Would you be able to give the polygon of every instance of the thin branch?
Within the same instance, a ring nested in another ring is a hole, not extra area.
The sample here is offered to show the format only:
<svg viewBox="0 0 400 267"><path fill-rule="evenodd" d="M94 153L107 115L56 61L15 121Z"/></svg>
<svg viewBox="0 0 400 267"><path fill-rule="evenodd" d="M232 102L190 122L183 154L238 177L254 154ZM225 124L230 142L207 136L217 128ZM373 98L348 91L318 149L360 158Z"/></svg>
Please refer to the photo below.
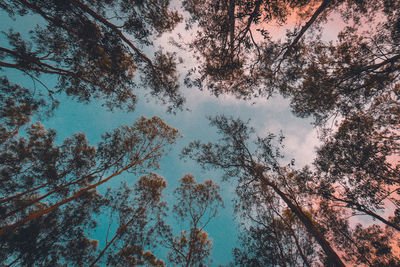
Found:
<svg viewBox="0 0 400 267"><path fill-rule="evenodd" d="M150 153L140 160L131 162L119 171L114 173L106 178L98 182L86 187L76 192L70 197L64 199L49 207L42 210L37 211L22 219L10 225L4 227L0 229L0 236L11 231L16 228L24 224L29 221L33 220L59 208L61 206L79 197L90 190L96 188L102 184L105 183L114 177L119 175L129 169L135 166L139 166L144 161L150 158L150 156L157 150L162 146L156 146Z"/></svg>
<svg viewBox="0 0 400 267"><path fill-rule="evenodd" d="M113 24L105 18L100 15L93 10L88 6L81 2L77 0L70 0L70 2L74 4L82 10L87 13L94 18L99 21L103 24L112 29L115 33L119 35L124 42L135 51L137 55L138 55L149 64L150 67L154 70L155 68L151 60L138 49L119 29L118 26L117 26Z"/></svg>

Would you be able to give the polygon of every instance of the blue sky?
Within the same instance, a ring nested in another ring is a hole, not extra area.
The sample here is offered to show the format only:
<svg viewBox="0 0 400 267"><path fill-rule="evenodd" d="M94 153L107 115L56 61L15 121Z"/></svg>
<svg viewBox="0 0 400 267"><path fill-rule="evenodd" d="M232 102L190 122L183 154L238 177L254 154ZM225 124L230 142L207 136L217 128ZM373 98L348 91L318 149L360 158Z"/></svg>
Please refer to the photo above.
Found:
<svg viewBox="0 0 400 267"><path fill-rule="evenodd" d="M268 99L258 99L254 101L243 101L227 96L217 98L204 91L200 91L194 88L181 88L186 98L186 106L190 111L184 110L174 115L166 113L166 107L150 98L147 102L144 89L138 92L139 100L136 110L130 113L118 110L113 112L108 111L95 101L89 104L78 103L69 97L60 96L61 103L53 117L40 121L48 128L53 128L57 130L59 142L77 132L85 132L91 144L95 144L99 141L102 134L122 125L131 125L139 116L159 116L168 124L180 130L184 137L178 141L171 152L162 160L160 169L155 171L166 179L169 186L165 193L166 199L171 199L171 193L177 185L180 178L187 173L193 173L199 182L210 178L220 184L221 190L225 203L225 209L222 209L216 219L211 222L206 229L215 244L212 252L213 266L230 263L232 249L235 245L238 231L233 216L231 201L234 195L234 189L232 183L221 181L221 174L217 172L209 172L201 169L193 162L180 160L178 155L183 147L193 140L212 141L217 139L215 128L209 127L207 117L222 114L241 118L245 120L251 119L251 123L255 128L258 135L263 136L269 132L278 133L282 131L285 136L286 151L288 158L295 158L298 166L310 163L314 156L314 148L318 143L316 130L311 127L309 119L299 119L292 115L289 109L288 101L279 96ZM2 24L1 30L7 30L9 26L22 31L29 30L23 27L27 21L15 24L0 12ZM33 86L32 81L16 71L7 71L10 80L22 83L26 86ZM139 178L131 175L124 175L104 185L99 190L108 186L117 187L122 179L131 184ZM103 243L105 238L104 227L100 227L91 237ZM54 80L50 78L44 78L44 82L49 85L54 84ZM190 55L180 52L183 58L190 58ZM162 44L167 40L161 39L158 44ZM30 25L35 19L29 18ZM5 40L0 41L3 45Z"/></svg>

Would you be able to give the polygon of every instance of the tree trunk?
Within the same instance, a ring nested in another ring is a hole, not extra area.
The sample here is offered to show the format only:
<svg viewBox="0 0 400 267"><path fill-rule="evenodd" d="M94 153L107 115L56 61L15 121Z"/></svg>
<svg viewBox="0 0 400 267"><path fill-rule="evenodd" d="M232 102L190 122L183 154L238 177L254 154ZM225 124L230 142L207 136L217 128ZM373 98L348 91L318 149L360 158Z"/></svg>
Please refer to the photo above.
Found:
<svg viewBox="0 0 400 267"><path fill-rule="evenodd" d="M309 233L313 236L324 251L328 258L329 262L334 264L334 266L345 267L345 265L326 239L324 238L323 234L319 231L311 220L302 210L302 209L295 204L287 197L285 193L280 190L276 185L261 173L256 173L256 175L261 182L270 187L276 192L287 205L289 208L303 224L306 228Z"/></svg>

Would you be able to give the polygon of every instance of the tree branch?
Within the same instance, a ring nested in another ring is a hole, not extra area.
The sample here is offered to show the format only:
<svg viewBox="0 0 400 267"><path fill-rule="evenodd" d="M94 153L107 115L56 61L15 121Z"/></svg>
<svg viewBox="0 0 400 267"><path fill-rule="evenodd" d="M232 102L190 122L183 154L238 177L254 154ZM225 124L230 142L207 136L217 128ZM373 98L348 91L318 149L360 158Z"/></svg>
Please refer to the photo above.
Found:
<svg viewBox="0 0 400 267"><path fill-rule="evenodd" d="M155 68L151 60L145 55L129 40L127 38L119 29L119 28L97 13L88 6L81 2L77 0L70 0L70 2L74 4L94 18L99 21L103 24L112 29L115 33L119 35L124 42L136 52L136 54L140 56L143 60L147 62L154 71Z"/></svg>
<svg viewBox="0 0 400 267"><path fill-rule="evenodd" d="M316 20L323 12L328 6L331 2L333 0L323 0L321 4L311 17L302 28L299 33L295 38L288 46L284 48L285 52L283 55L281 60L285 59L291 52L291 51L294 47L296 45L306 32Z"/></svg>

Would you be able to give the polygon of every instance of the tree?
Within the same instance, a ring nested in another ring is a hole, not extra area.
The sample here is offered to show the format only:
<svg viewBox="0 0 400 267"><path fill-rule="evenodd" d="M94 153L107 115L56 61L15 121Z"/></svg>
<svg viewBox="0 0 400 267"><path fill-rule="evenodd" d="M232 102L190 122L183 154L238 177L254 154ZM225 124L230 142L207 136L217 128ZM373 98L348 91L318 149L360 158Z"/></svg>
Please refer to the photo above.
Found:
<svg viewBox="0 0 400 267"><path fill-rule="evenodd" d="M283 204L281 200L275 196L273 191L258 180L249 179L240 183L236 188L237 198L235 202L235 211L240 221L241 228L239 241L239 245L233 250L234 262L234 266L308 266L317 265L321 260L312 237L293 213L288 209L282 208ZM303 174L302 173L291 171L285 173L285 185L290 187L290 195L299 195L298 191L294 192L295 188L293 181ZM300 204L307 215L314 217L313 208L301 197L296 197L296 203ZM284 167L280 171L285 172Z"/></svg>
<svg viewBox="0 0 400 267"><path fill-rule="evenodd" d="M254 130L240 120L228 119L222 116L211 119L211 124L217 127L222 137L217 143L202 144L198 141L190 143L183 151L183 155L194 159L204 167L220 168L226 171L226 178L238 177L236 191L238 195L236 211L241 216L244 230L241 236L242 247L234 250L235 264L240 265L275 264L282 266L291 265L303 265L307 266L316 261L329 265L340 266L345 262L356 265L365 264L369 266L390 266L399 262L395 252L398 247L396 240L398 221L397 217L385 219L375 211L381 207L383 199L392 199L397 206L396 197L390 195L397 191L395 185L397 181L392 175L397 175L397 169L393 169L386 161L386 157L383 151L393 151L380 146L374 146L364 140L371 138L364 133L353 132L361 127L351 123L339 130L329 146L323 146L316 160L316 170L307 168L295 170L293 161L286 166L280 162L283 157L279 147L283 139L282 135L275 141L276 137L271 134L264 138L258 137L250 144ZM366 227L360 224L351 224L349 218L360 213L381 221L385 225L379 224ZM385 191L388 185L393 185L394 191ZM317 243L322 251L314 250ZM329 155L321 154L331 148ZM357 123L365 123L369 121L362 121L358 118ZM377 161L381 161L382 165L375 165ZM337 251L342 252L340 258ZM368 156L362 156L368 152Z"/></svg>
<svg viewBox="0 0 400 267"><path fill-rule="evenodd" d="M181 230L179 236L174 236L172 227L165 222L168 214L166 203L161 201L162 191L167 185L165 180L159 175L152 173L140 178L132 191L125 183L117 190L108 192L105 197L110 208L110 219L116 216L119 225L112 238L108 239L112 219L107 232L107 239L106 244L97 257L89 266L93 266L102 259L106 259L103 263L112 266L135 266L147 263L152 266L165 266L165 262L154 255L151 251L159 244L169 249L168 260L173 264L188 266L206 266L212 247L212 243L204 229L212 218L216 216L217 210L222 204L222 199L219 193L219 187L209 179L202 183L197 183L193 175L187 174L180 181L179 187L174 190L175 201L172 212L182 225L190 227L189 231ZM185 219L190 216L189 222Z"/></svg>
<svg viewBox="0 0 400 267"><path fill-rule="evenodd" d="M42 99L35 99L35 98L28 89L10 83L7 78L3 77L0 80L0 129L0 144L3 143L17 135L21 127L22 127L28 123L33 115L37 115L39 108L42 109L42 113L45 113L45 107L46 102ZM50 112L52 108L51 109L46 111Z"/></svg>
<svg viewBox="0 0 400 267"><path fill-rule="evenodd" d="M295 169L294 164L284 164L280 147L283 137L253 138L254 131L241 121L219 117L211 120L223 136L218 144L191 143L183 153L204 165L226 170L226 177L238 177L236 212L240 216L243 230L239 247L234 250L235 264L243 266L276 265L310 266L314 263L338 266L346 264L377 266L399 266L396 240L400 227L399 174L400 127L399 77L400 2L383 0L364 1L342 0L244 1L186 1L181 3L190 16L186 28L197 26L199 30L189 48L197 54L200 64L186 78L187 83L206 87L216 95L230 93L242 98L271 95L276 92L290 98L292 111L299 117L313 117L322 134L323 145L319 147L313 168ZM170 9L168 0L124 1L88 1L80 0L54 1L7 0L0 3L0 7L15 20L31 16L41 22L27 35L12 29L2 32L9 43L0 48L0 69L6 73L10 69L20 71L34 82L32 88L26 88L5 76L0 77L0 261L7 265L96 265L99 261L113 266L145 264L160 266L165 265L152 251L158 241L171 250L168 259L172 264L191 266L208 264L212 243L204 229L221 205L218 187L213 182L197 183L192 175L185 175L175 193L178 200L173 211L186 229L180 232L165 223L166 208L160 197L166 185L162 178L154 174L143 176L132 190L125 186L104 196L95 190L120 174L145 172L157 166L165 147L175 143L178 132L155 117L151 119L142 118L131 127L124 127L105 134L101 143L96 147L90 145L84 134L76 134L57 146L55 130L46 130L40 123L28 126L32 116L51 114L58 104L57 93L64 93L85 102L100 98L109 109L120 108L133 110L137 97L132 88L145 85L172 108L181 107L183 99L178 93L175 55L161 50L148 57L143 51L152 47L154 38L173 29L182 17ZM101 249L88 233L96 227L97 214L105 210L118 216L118 228ZM292 14L300 15L302 22L287 32L286 40L276 41L269 33L270 22L284 23ZM346 25L334 43L323 39L324 24L331 14ZM360 214L378 222L369 226L351 223L350 218ZM391 214L382 214L390 200L396 210ZM43 81L51 76L58 78L55 88Z"/></svg>
<svg viewBox="0 0 400 267"><path fill-rule="evenodd" d="M222 199L219 193L219 186L209 180L204 181L204 183L196 183L194 176L190 174L186 174L180 181L180 186L174 190L174 194L176 198L176 202L173 206L172 211L177 220L188 228L188 230L181 230L179 235L173 235L174 227L166 225L161 228L162 245L169 249L168 260L173 264L184 266L205 266L209 265L209 258L212 247L212 242L204 229L212 219L216 216L218 208L223 205Z"/></svg>
<svg viewBox="0 0 400 267"><path fill-rule="evenodd" d="M192 73L195 84L206 87L217 95L229 93L241 98L248 98L261 95L269 96L276 91L291 99L292 110L299 116L314 116L319 123L337 112L345 115L350 109L358 109L360 105L367 104L371 97L379 96L381 91L390 90L398 81L398 66L400 58L398 51L399 33L398 25L399 17L397 11L400 5L395 1L345 1L341 0L305 1L233 1L184 1L183 6L192 15L187 23L189 28L194 24L200 28L195 39L189 46L198 56L200 62L196 73ZM345 25L339 35L336 43L321 38L325 29L324 24L330 15L335 15L335 20ZM296 15L300 20L293 29L289 29L284 40L276 40L270 33L272 25L277 23L283 25L291 15Z"/></svg>
<svg viewBox="0 0 400 267"><path fill-rule="evenodd" d="M97 248L97 241L89 238L87 233L95 228L97 224L95 217L98 212L98 207L102 204L101 197L95 193L87 193L78 200L65 206L65 209L55 211L49 214L27 223L25 227L13 232L0 236L1 249L0 262L6 266L17 265L30 266L34 265L53 266L64 262L68 262L72 265L87 265L93 258L93 254ZM35 208L46 208L46 203L39 203Z"/></svg>
<svg viewBox="0 0 400 267"><path fill-rule="evenodd" d="M16 260L30 264L36 261L60 262L76 255L76 260L80 259L87 263L93 260L92 250L96 247L85 235L88 228L94 228L96 224L91 215L99 212L99 207L103 205L105 200L95 191L97 187L107 182L116 176L128 172L139 172L153 168L157 168L160 159L169 145L173 144L179 135L177 130L165 124L160 118L156 117L149 119L143 117L130 127L126 126L104 135L103 140L97 148L89 145L84 134L77 134L65 140L61 146L54 145L55 131L48 131L40 124L33 125L27 130L28 137L11 138L2 144L1 157L2 166L1 171L1 241L4 262ZM38 243L43 244L43 252L50 246L54 246L48 251L55 251L54 254L36 254L39 259L29 259L33 246ZM87 250L87 257L78 254L79 249ZM66 247L65 254L59 255L62 246ZM25 238L28 232L32 238ZM70 248L77 251L68 253ZM82 240L80 247L76 241ZM63 226L63 220L68 224Z"/></svg>
<svg viewBox="0 0 400 267"><path fill-rule="evenodd" d="M254 154L250 152L248 143L250 135L255 131L239 120L228 119L224 117L217 117L211 120L211 124L217 126L219 133L224 136L216 143L201 144L200 142L192 142L183 150L183 154L197 161L203 166L219 168L226 170L226 177L239 177L238 182L247 184L256 181L261 184L273 193L275 198L285 204L281 208L289 209L321 248L328 261L335 266L344 266L343 262L324 235L322 229L314 219L305 210L301 204L304 196L300 186L294 191L287 179L284 171L278 161L282 155L278 148L272 145L273 135L263 138L259 138L255 141L256 149Z"/></svg>
<svg viewBox="0 0 400 267"><path fill-rule="evenodd" d="M107 235L105 247L99 253L95 260L91 262L90 266L93 266L102 259L106 259L107 266L135 266L146 263L152 266L165 266L164 261L158 259L148 250L156 246L158 237L156 232L165 215L165 202L161 201L162 192L167 186L166 181L161 177L156 174L152 173L140 178L136 183L132 191L125 183L117 190L113 191L109 190L105 197L110 208L110 218L117 217L118 223L118 227L113 237L109 239L110 229L113 220L110 220Z"/></svg>
<svg viewBox="0 0 400 267"><path fill-rule="evenodd" d="M323 144L318 150L314 164L316 171L311 176L313 181L307 190L312 194L316 194L329 201L331 206L340 206L352 215L365 215L398 231L400 230L398 215L399 164L397 156L399 149L399 99L398 86L396 85L390 89L385 87L369 100L368 104L360 104L357 109L350 110L342 120L336 124L337 130L325 129ZM388 201L395 209L394 213L388 212Z"/></svg>
<svg viewBox="0 0 400 267"><path fill-rule="evenodd" d="M41 23L33 26L28 36L11 28L2 32L8 41L8 45L0 47L0 70L16 69L31 78L36 89L36 83L52 100L57 93L63 92L83 102L87 102L94 98L101 99L109 109L122 108L133 110L137 95L131 90L139 84L149 86L152 94L160 97L164 102L169 101L171 109L181 107L184 99L179 95L176 72L176 64L173 53L155 52L153 58L146 56L140 46L152 46L154 37L172 30L181 19L177 11L169 9L169 0L132 1L82 1L78 0L56 1L6 0L0 6L12 19L17 20L30 16ZM59 79L54 87L45 83L43 78L54 75ZM140 74L140 79L134 79L135 72Z"/></svg>
<svg viewBox="0 0 400 267"><path fill-rule="evenodd" d="M327 139L319 150L315 162L316 170L312 191L335 203L352 209L355 213L367 215L399 231L400 227L396 212L394 218L388 219L378 214L378 210L386 210L384 202L389 201L394 205L395 209L399 209L398 197L399 183L399 166L395 159L390 163L390 157L400 149L396 132L392 136L389 132L389 122L385 128L374 124L385 123L365 114L358 114L343 121L335 134ZM384 131L388 134L386 139ZM393 118L397 114L391 114Z"/></svg>
<svg viewBox="0 0 400 267"><path fill-rule="evenodd" d="M342 255L345 260L355 266L395 266L399 264L399 258L397 253L398 247L398 237L392 228L381 224L364 225L349 221L352 214L349 215L348 209L336 203L332 202L328 199L322 199L319 203L316 209L317 213L316 215L324 228L324 232L331 237L332 242L339 250L343 251Z"/></svg>
<svg viewBox="0 0 400 267"><path fill-rule="evenodd" d="M32 125L28 132L28 138L11 139L2 147L1 158L1 209L0 213L2 228L16 220L28 216L32 213L48 208L51 202L37 201L40 194L57 188L57 184L63 182L67 175L78 174L91 166L92 162L93 150L87 143L83 135L77 135L65 141L63 149L54 146L54 131L47 131L40 125ZM0 236L1 252L0 260L4 265L8 264L35 265L33 264L52 265L66 261L70 262L75 265L82 265L90 261L97 246L96 242L87 238L87 231L97 226L94 218L103 204L103 199L96 191L87 191L77 199L64 205L62 209L53 210L52 212L25 223L23 226ZM56 191L53 195L53 201L64 196L67 192L63 191ZM68 149L74 150L75 154L66 154ZM91 179L84 179L83 182Z"/></svg>
<svg viewBox="0 0 400 267"><path fill-rule="evenodd" d="M291 98L291 105L295 114L301 117L313 116L318 124L323 124L332 117L341 116L345 117L349 114L368 109L371 102L389 100L387 95L396 94L398 85L399 61L400 60L397 37L393 35L397 26L389 19L392 8L388 7L381 21L373 21L374 28L379 28L378 31L368 31L360 33L362 25L357 24L346 28L340 33L336 43L326 43L320 40L314 40L299 46L294 55L282 71L283 76L278 87L282 94Z"/></svg>
<svg viewBox="0 0 400 267"><path fill-rule="evenodd" d="M193 47L203 61L198 76L198 83L217 93L231 93L239 97L277 92L290 99L293 112L300 117L313 117L316 125L323 131L321 138L324 143L318 150L318 156L314 164L316 171L308 174L307 183L301 191L327 202L325 209L340 206L339 210L331 213L340 216L366 215L394 229L399 231L398 204L399 161L397 156L399 149L399 44L399 3L395 1L321 1L312 3L303 0L294 10L289 6L298 3L293 1L278 4L284 12L271 15L277 20L291 14L303 12L303 25L289 32L284 42L274 41L268 34L268 8L264 8L265 1L230 1L228 5L220 2L198 4L194 1L188 1L188 11L194 14L193 22L199 22L200 30ZM323 38L324 22L332 14L346 25L339 33L337 40L329 41ZM354 236L354 229L341 223L344 228L334 234L345 235L353 244L352 249L358 251L353 245L358 242ZM395 206L395 213L382 215L380 211L387 211L385 204L390 201ZM356 261L373 264L373 256L362 257L360 252ZM258 30L258 39L251 35ZM216 21L208 18L220 16ZM331 123L337 123L333 130ZM382 231L384 226L376 225ZM249 12L241 12L246 7ZM397 262L390 251L392 259ZM311 12L307 14L307 6Z"/></svg>
<svg viewBox="0 0 400 267"><path fill-rule="evenodd" d="M272 94L277 82L276 75L282 64L296 49L297 45L310 29L315 28L330 14L337 9L344 1L325 0L321 1L296 0L290 1L265 1L261 0L255 1L190 1L183 1L183 7L192 15L188 21L188 28L195 24L200 28L195 39L189 46L198 54L200 62L199 70L193 78L195 84L205 87L217 95L224 93L230 93L240 98L247 98L257 96L268 96ZM298 25L288 33L285 42L276 41L271 37L269 24L284 24L292 14L298 15L307 22L302 25ZM348 1L350 6L355 10L364 4L358 2Z"/></svg>

